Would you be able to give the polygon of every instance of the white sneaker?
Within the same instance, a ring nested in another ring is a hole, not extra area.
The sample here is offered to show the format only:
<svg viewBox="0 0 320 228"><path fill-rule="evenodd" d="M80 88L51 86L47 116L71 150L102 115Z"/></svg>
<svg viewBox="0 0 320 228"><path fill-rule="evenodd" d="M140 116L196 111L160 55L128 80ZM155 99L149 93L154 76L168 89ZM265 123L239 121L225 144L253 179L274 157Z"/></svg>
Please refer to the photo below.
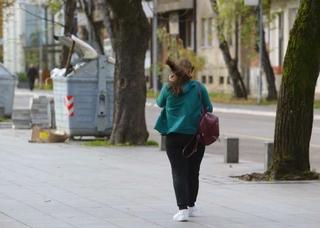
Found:
<svg viewBox="0 0 320 228"><path fill-rule="evenodd" d="M187 209L182 209L184 210L179 210L178 213L173 216L173 220L176 221L182 222L187 221L188 221L189 217L189 213Z"/></svg>
<svg viewBox="0 0 320 228"><path fill-rule="evenodd" d="M188 208L189 216L190 217L195 217L199 216L199 209L195 206L191 207Z"/></svg>

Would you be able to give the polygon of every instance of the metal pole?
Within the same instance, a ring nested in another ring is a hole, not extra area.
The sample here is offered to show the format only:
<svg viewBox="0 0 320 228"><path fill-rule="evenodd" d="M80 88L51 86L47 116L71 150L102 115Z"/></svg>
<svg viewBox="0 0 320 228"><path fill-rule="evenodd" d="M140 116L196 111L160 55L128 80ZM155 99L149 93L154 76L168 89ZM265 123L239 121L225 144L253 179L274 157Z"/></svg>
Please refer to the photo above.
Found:
<svg viewBox="0 0 320 228"><path fill-rule="evenodd" d="M263 71L262 67L263 49L262 50L263 46L263 11L262 0L259 0L259 38L260 36L259 44L259 81L259 90L258 99L257 101L259 105L261 103L262 95L262 77Z"/></svg>
<svg viewBox="0 0 320 228"><path fill-rule="evenodd" d="M197 54L197 0L194 0L193 3L194 12L193 15L194 29L193 33L194 31L194 53Z"/></svg>
<svg viewBox="0 0 320 228"><path fill-rule="evenodd" d="M158 93L158 85L157 66L157 23L158 25L157 18L157 0L153 0L153 15L152 34L152 47L153 53L152 60L153 60L152 65L152 69L153 87L155 95Z"/></svg>
<svg viewBox="0 0 320 228"><path fill-rule="evenodd" d="M38 68L39 76L39 84L42 89L43 80L42 76L43 71L42 67L43 69L42 60L43 62L42 56L43 58L42 41L42 27L41 20L39 19L37 19L38 25L38 39L39 57L39 70ZM38 2L38 15L41 16L42 16L41 9L41 4L40 0Z"/></svg>

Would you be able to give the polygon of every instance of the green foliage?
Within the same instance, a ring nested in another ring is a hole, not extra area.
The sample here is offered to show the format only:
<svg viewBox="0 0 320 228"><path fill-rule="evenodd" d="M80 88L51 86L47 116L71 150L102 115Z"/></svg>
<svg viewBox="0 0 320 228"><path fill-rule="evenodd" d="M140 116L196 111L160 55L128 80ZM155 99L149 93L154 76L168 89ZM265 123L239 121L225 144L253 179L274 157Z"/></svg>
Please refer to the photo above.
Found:
<svg viewBox="0 0 320 228"><path fill-rule="evenodd" d="M241 28L240 31L241 38L243 46L249 51L247 54L251 55L255 54L255 45L258 38L258 32L257 28L258 22L258 11L257 7L251 6L247 6L244 4L244 0L217 0L219 11L218 23L223 25L225 35L228 38L232 37L235 27L235 21L237 20ZM263 0L263 12L267 19L267 23L271 21L273 17L270 13L270 0Z"/></svg>
<svg viewBox="0 0 320 228"><path fill-rule="evenodd" d="M32 64L33 65L38 66L39 64L39 52L36 50L29 50L25 52L26 58L26 65L28 66Z"/></svg>
<svg viewBox="0 0 320 228"><path fill-rule="evenodd" d="M39 89L49 91L53 90L53 84L47 84L41 85L37 84L36 86L35 84L35 89Z"/></svg>
<svg viewBox="0 0 320 228"><path fill-rule="evenodd" d="M23 82L27 82L28 80L26 72L19 72L18 74L17 72L18 81Z"/></svg>
<svg viewBox="0 0 320 228"><path fill-rule="evenodd" d="M0 115L0 122L4 122L8 120L9 119L4 118L6 117L1 117Z"/></svg>
<svg viewBox="0 0 320 228"><path fill-rule="evenodd" d="M162 46L166 48L168 51L168 55L171 59L176 60L183 58L187 58L192 64L195 68L195 72L200 71L204 68L205 64L205 60L204 57L196 55L193 51L186 48L184 48L182 40L177 38L176 37L171 35L167 32L166 28L159 28L157 32L158 38Z"/></svg>
<svg viewBox="0 0 320 228"><path fill-rule="evenodd" d="M81 144L85 146L95 147L99 147L112 146L112 145L109 141L105 140L94 140L90 141L84 142Z"/></svg>
<svg viewBox="0 0 320 228"><path fill-rule="evenodd" d="M315 100L314 103L314 108L319 109L320 109L320 100Z"/></svg>
<svg viewBox="0 0 320 228"><path fill-rule="evenodd" d="M48 7L50 8L53 13L54 14L61 10L61 9L63 5L63 1L61 0L49 0L47 1L48 3Z"/></svg>
<svg viewBox="0 0 320 228"><path fill-rule="evenodd" d="M148 140L145 145L150 146L159 146L158 142L157 142L153 140Z"/></svg>
<svg viewBox="0 0 320 228"><path fill-rule="evenodd" d="M155 90L147 90L146 97L151 98L155 98L159 95L157 94L155 94L154 91Z"/></svg>

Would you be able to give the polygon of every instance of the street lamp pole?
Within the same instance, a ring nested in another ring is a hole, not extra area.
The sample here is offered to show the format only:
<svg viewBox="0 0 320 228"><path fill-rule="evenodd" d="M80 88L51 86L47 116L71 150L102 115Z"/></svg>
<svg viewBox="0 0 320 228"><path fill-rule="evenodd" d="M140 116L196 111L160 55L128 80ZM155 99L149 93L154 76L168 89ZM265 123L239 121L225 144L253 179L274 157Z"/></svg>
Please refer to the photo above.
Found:
<svg viewBox="0 0 320 228"><path fill-rule="evenodd" d="M158 92L158 85L157 66L157 28L158 24L157 17L157 0L153 0L153 18L152 23L153 21L152 28L152 68L152 72L153 84L154 94L156 95Z"/></svg>
<svg viewBox="0 0 320 228"><path fill-rule="evenodd" d="M262 95L262 88L263 90L262 84L263 66L262 60L263 60L263 23L263 11L262 0L259 0L259 81L259 92L257 100L258 105L259 104L261 103Z"/></svg>
<svg viewBox="0 0 320 228"><path fill-rule="evenodd" d="M262 85L263 65L263 34L263 6L262 1L264 0L245 0L245 5L258 7L259 11L259 16L258 21L259 21L258 25L259 29L259 69L258 82L258 86L257 103L260 104L262 99L262 91L263 87Z"/></svg>
<svg viewBox="0 0 320 228"><path fill-rule="evenodd" d="M43 54L42 37L42 27L41 20L37 19L38 29L38 39L39 57L39 76L39 84L42 89L43 81ZM38 0L38 13L39 17L42 16L42 4L40 0Z"/></svg>

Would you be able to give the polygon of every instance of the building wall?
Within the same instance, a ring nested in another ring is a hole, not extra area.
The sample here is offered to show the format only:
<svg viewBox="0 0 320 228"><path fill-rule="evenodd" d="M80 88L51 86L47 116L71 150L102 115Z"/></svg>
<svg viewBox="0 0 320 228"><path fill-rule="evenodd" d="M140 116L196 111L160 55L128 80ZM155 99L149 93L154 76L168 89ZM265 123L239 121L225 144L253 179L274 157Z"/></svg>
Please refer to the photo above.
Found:
<svg viewBox="0 0 320 228"><path fill-rule="evenodd" d="M0 62L3 62L3 5L1 2L0 7Z"/></svg>
<svg viewBox="0 0 320 228"><path fill-rule="evenodd" d="M38 8L38 4L31 0L21 0L16 2L10 7L6 7L3 11L3 33L4 55L4 65L13 73L24 72L29 62L35 63L37 65L44 68L45 57L47 57L49 67L55 64L56 53L54 53L54 47L50 47L50 53L45 53L46 35L48 44L53 44L53 31L56 35L60 35L61 25L53 25L50 22L46 28L46 21L40 18L44 18L45 12L44 7ZM26 52L32 53L33 58L32 62L30 56L26 57ZM52 15L48 9L48 20L52 20ZM41 51L43 54L41 65L39 59ZM40 38L42 45L42 52L39 48ZM39 18L34 16L39 14ZM64 23L60 19L59 23ZM40 1L35 2L40 4Z"/></svg>
<svg viewBox="0 0 320 228"><path fill-rule="evenodd" d="M23 12L20 8L19 2L14 3L16 4L4 9L3 14L4 12L3 18L4 16L3 27L3 34L4 56L4 65L13 73L21 72L25 70L23 44L21 39L24 35L23 20L24 22Z"/></svg>
<svg viewBox="0 0 320 228"><path fill-rule="evenodd" d="M275 15L275 19L271 22L268 29L267 37L268 43L269 41L270 58L272 66L275 68L276 76L279 85L281 81L283 59L284 61L285 54L289 40L290 31L294 23L297 11L299 7L299 0L273 0L271 7L271 13ZM320 76L317 83L316 92L316 96L320 98ZM283 34L283 46L281 49L281 44L280 40L281 38L281 34ZM281 24L283 24L283 29L281 29ZM282 17L283 23L280 22ZM284 53L281 55L280 53Z"/></svg>
<svg viewBox="0 0 320 228"><path fill-rule="evenodd" d="M158 0L158 7L157 11L160 13L171 11L174 11L182 9L192 9L193 7L193 0ZM202 1L204 0L199 0Z"/></svg>
<svg viewBox="0 0 320 228"><path fill-rule="evenodd" d="M217 32L215 26L215 19L213 11L211 7L210 0L202 0L198 1L197 10L197 40L198 54L206 58L206 63L205 67L202 71L198 73L198 80L205 84L207 88L210 92L216 92L233 93L232 89L226 66L220 49L219 48L219 43L217 37ZM230 46L230 50L233 55L234 51L233 46Z"/></svg>

